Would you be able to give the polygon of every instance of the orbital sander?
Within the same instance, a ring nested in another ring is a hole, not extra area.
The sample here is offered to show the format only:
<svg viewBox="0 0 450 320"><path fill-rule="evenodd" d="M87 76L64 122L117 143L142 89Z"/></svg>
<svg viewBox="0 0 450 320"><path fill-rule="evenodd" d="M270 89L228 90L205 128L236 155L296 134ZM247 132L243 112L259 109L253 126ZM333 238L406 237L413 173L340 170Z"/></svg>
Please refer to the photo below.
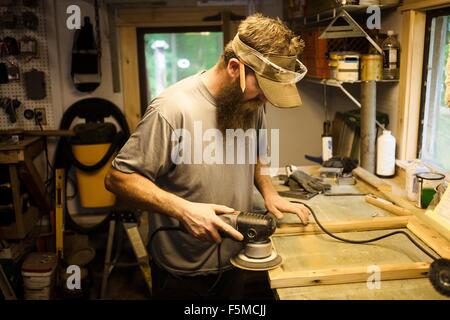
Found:
<svg viewBox="0 0 450 320"><path fill-rule="evenodd" d="M242 212L236 215L227 214L219 216L225 222L241 233L244 237L243 241L244 245L244 249L237 255L229 260L234 266L243 269L253 271L265 271L273 269L281 265L282 259L273 248L270 236L275 232L276 226L276 219L270 214L262 214ZM227 234L221 233L222 236L229 237Z"/></svg>

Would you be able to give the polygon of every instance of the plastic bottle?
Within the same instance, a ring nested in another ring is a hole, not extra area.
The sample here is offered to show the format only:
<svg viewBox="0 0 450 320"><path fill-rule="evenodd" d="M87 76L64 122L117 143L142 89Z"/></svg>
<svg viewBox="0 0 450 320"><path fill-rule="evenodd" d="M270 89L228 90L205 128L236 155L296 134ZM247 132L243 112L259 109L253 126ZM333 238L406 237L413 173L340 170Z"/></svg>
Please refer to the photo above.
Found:
<svg viewBox="0 0 450 320"><path fill-rule="evenodd" d="M389 80L394 79L398 79L399 75L399 54L400 48L399 43L395 35L394 36L394 31L390 30L387 33L388 37L382 42L382 49L384 54L383 65L383 79L387 79Z"/></svg>
<svg viewBox="0 0 450 320"><path fill-rule="evenodd" d="M330 121L325 121L323 124L322 145L322 157L323 161L326 161L332 158L332 139L330 127L331 125Z"/></svg>
<svg viewBox="0 0 450 320"><path fill-rule="evenodd" d="M377 142L377 158L376 175L383 177L391 177L395 175L395 151L396 143L395 138L391 135L391 131L387 130L383 130L383 134L378 137Z"/></svg>
<svg viewBox="0 0 450 320"><path fill-rule="evenodd" d="M417 201L419 189L418 180L416 174L430 172L430 169L428 168L419 161L415 160L407 164L406 168L405 187L406 192L408 200L413 201Z"/></svg>

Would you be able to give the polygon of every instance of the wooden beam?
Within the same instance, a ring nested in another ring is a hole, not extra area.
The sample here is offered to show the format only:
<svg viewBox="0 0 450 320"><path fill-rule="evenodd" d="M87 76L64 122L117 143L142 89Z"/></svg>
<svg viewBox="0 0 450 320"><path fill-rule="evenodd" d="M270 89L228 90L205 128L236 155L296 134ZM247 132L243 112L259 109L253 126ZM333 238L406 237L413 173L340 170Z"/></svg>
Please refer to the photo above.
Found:
<svg viewBox="0 0 450 320"><path fill-rule="evenodd" d="M423 210L417 208L408 200L406 198L396 194L392 190L392 185L384 181L373 174L362 168L358 167L353 170L353 174L363 181L368 184L374 188L379 192L381 196L392 202L396 205L408 210L412 213L418 213L422 214Z"/></svg>
<svg viewBox="0 0 450 320"><path fill-rule="evenodd" d="M449 6L449 4L448 0L405 0L400 8L401 11L410 10L428 10L440 8Z"/></svg>
<svg viewBox="0 0 450 320"><path fill-rule="evenodd" d="M411 160L417 158L417 147L420 112L420 105L422 82L422 71L424 48L426 20L426 13L412 10L409 10L402 13L402 35L401 42L402 46L400 64L400 76L398 100L397 123L397 135L398 147L397 158L403 160Z"/></svg>
<svg viewBox="0 0 450 320"><path fill-rule="evenodd" d="M24 182L27 189L30 195L35 201L42 214L48 214L51 208L50 203L50 197L46 191L43 180L38 171L34 165L31 158L26 158L25 161L19 163L18 170L20 177Z"/></svg>
<svg viewBox="0 0 450 320"><path fill-rule="evenodd" d="M270 285L272 289L281 288L330 284L338 284L360 282L367 282L373 274L373 269L368 268L372 266L357 266L356 267L328 268L304 271L282 272L281 267L269 272ZM402 263L396 264L376 265L380 269L380 281L402 279L422 278L427 276L430 264L427 262L416 262L412 263Z"/></svg>
<svg viewBox="0 0 450 320"><path fill-rule="evenodd" d="M375 206L383 209L396 215L401 216L405 216L412 215L412 212L406 209L396 205L384 199L376 197L372 195L368 195L366 196L365 197L365 201Z"/></svg>
<svg viewBox="0 0 450 320"><path fill-rule="evenodd" d="M388 191L388 192L392 191L392 186L376 176L370 172L361 167L357 167L351 172L359 178L375 188L377 190L383 192Z"/></svg>
<svg viewBox="0 0 450 320"><path fill-rule="evenodd" d="M409 216L400 216L398 217L379 217L371 219L344 221L320 222L328 231L335 233L344 232L352 232L365 231L389 229L399 229L407 227ZM282 224L277 227L274 236L289 235L303 235L324 233L317 224L311 223L306 226L299 224Z"/></svg>
<svg viewBox="0 0 450 320"><path fill-rule="evenodd" d="M414 216L415 217L411 217L407 225L407 228L443 258L450 259L450 241L449 241L443 237L436 231Z"/></svg>
<svg viewBox="0 0 450 320"><path fill-rule="evenodd" d="M187 26L221 26L222 22L220 19L216 21L203 21L205 17L213 16L223 11L228 11L240 15L245 15L245 6L207 6L203 7L191 6L185 6L181 7L161 7L147 8L143 7L139 8L118 8L117 11L116 25L120 27L142 27Z"/></svg>
<svg viewBox="0 0 450 320"><path fill-rule="evenodd" d="M121 54L122 77L123 81L124 112L131 132L134 131L141 117L140 107L141 105L140 97L139 80L137 45L137 36L135 27L121 27L119 30Z"/></svg>

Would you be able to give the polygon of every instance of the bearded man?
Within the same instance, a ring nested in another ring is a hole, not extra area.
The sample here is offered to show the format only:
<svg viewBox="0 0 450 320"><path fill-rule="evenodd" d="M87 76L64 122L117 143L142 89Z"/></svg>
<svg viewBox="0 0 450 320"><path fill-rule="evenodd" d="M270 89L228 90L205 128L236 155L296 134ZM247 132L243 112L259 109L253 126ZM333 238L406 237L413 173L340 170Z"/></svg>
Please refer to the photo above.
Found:
<svg viewBox="0 0 450 320"><path fill-rule="evenodd" d="M303 42L280 20L254 14L240 23L237 35L225 48L224 52L215 67L182 80L168 88L152 101L136 130L114 160L113 165L105 180L105 187L130 206L150 212L149 221L153 237L149 247L152 260L153 297L170 299L205 298L242 299L244 282L242 272L230 265L230 258L238 254L242 247L243 235L219 218L220 214L236 214L240 211L252 211L253 186L257 187L263 197L267 211L280 218L286 213L296 214L305 225L308 220L308 211L304 206L291 203L278 195L271 182L270 176L261 173L264 165L262 161L239 163L214 163L199 161L180 163L174 159L180 144L191 138L179 132L194 134L194 126L200 122L203 130L215 129L218 134L225 134L234 129L265 129L266 125L264 104L267 100L276 107L287 108L301 106L301 100L295 84L307 71L297 58L303 48ZM182 150L194 154L199 143L191 143L192 150ZM235 144L234 157L243 151ZM186 232L181 232L173 229L181 226ZM222 240L220 233L230 235ZM224 151L229 141L223 140ZM257 149L266 149L264 144Z"/></svg>

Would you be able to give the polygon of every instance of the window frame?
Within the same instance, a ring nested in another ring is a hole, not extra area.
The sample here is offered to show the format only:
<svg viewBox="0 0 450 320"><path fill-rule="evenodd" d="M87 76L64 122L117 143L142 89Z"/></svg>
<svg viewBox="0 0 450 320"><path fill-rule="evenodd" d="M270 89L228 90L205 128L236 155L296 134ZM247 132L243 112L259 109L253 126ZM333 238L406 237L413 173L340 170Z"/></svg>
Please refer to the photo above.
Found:
<svg viewBox="0 0 450 320"><path fill-rule="evenodd" d="M425 34L424 45L423 61L422 70L422 82L420 97L419 125L419 132L417 142L417 149L416 156L419 160L422 152L423 133L424 127L424 122L426 98L427 85L428 67L428 61L430 53L431 25L433 18L446 15L450 15L450 6L448 7L432 10L427 11L426 14ZM425 163L431 167L436 169L444 173L448 172L447 170L439 166L435 163L420 159Z"/></svg>
<svg viewBox="0 0 450 320"><path fill-rule="evenodd" d="M139 79L140 99L141 104L140 109L142 115L144 114L150 102L147 92L148 81L146 72L145 49L145 34L154 33L176 33L199 32L223 32L221 26L176 26L172 27L141 27L136 28L137 42L138 68Z"/></svg>

